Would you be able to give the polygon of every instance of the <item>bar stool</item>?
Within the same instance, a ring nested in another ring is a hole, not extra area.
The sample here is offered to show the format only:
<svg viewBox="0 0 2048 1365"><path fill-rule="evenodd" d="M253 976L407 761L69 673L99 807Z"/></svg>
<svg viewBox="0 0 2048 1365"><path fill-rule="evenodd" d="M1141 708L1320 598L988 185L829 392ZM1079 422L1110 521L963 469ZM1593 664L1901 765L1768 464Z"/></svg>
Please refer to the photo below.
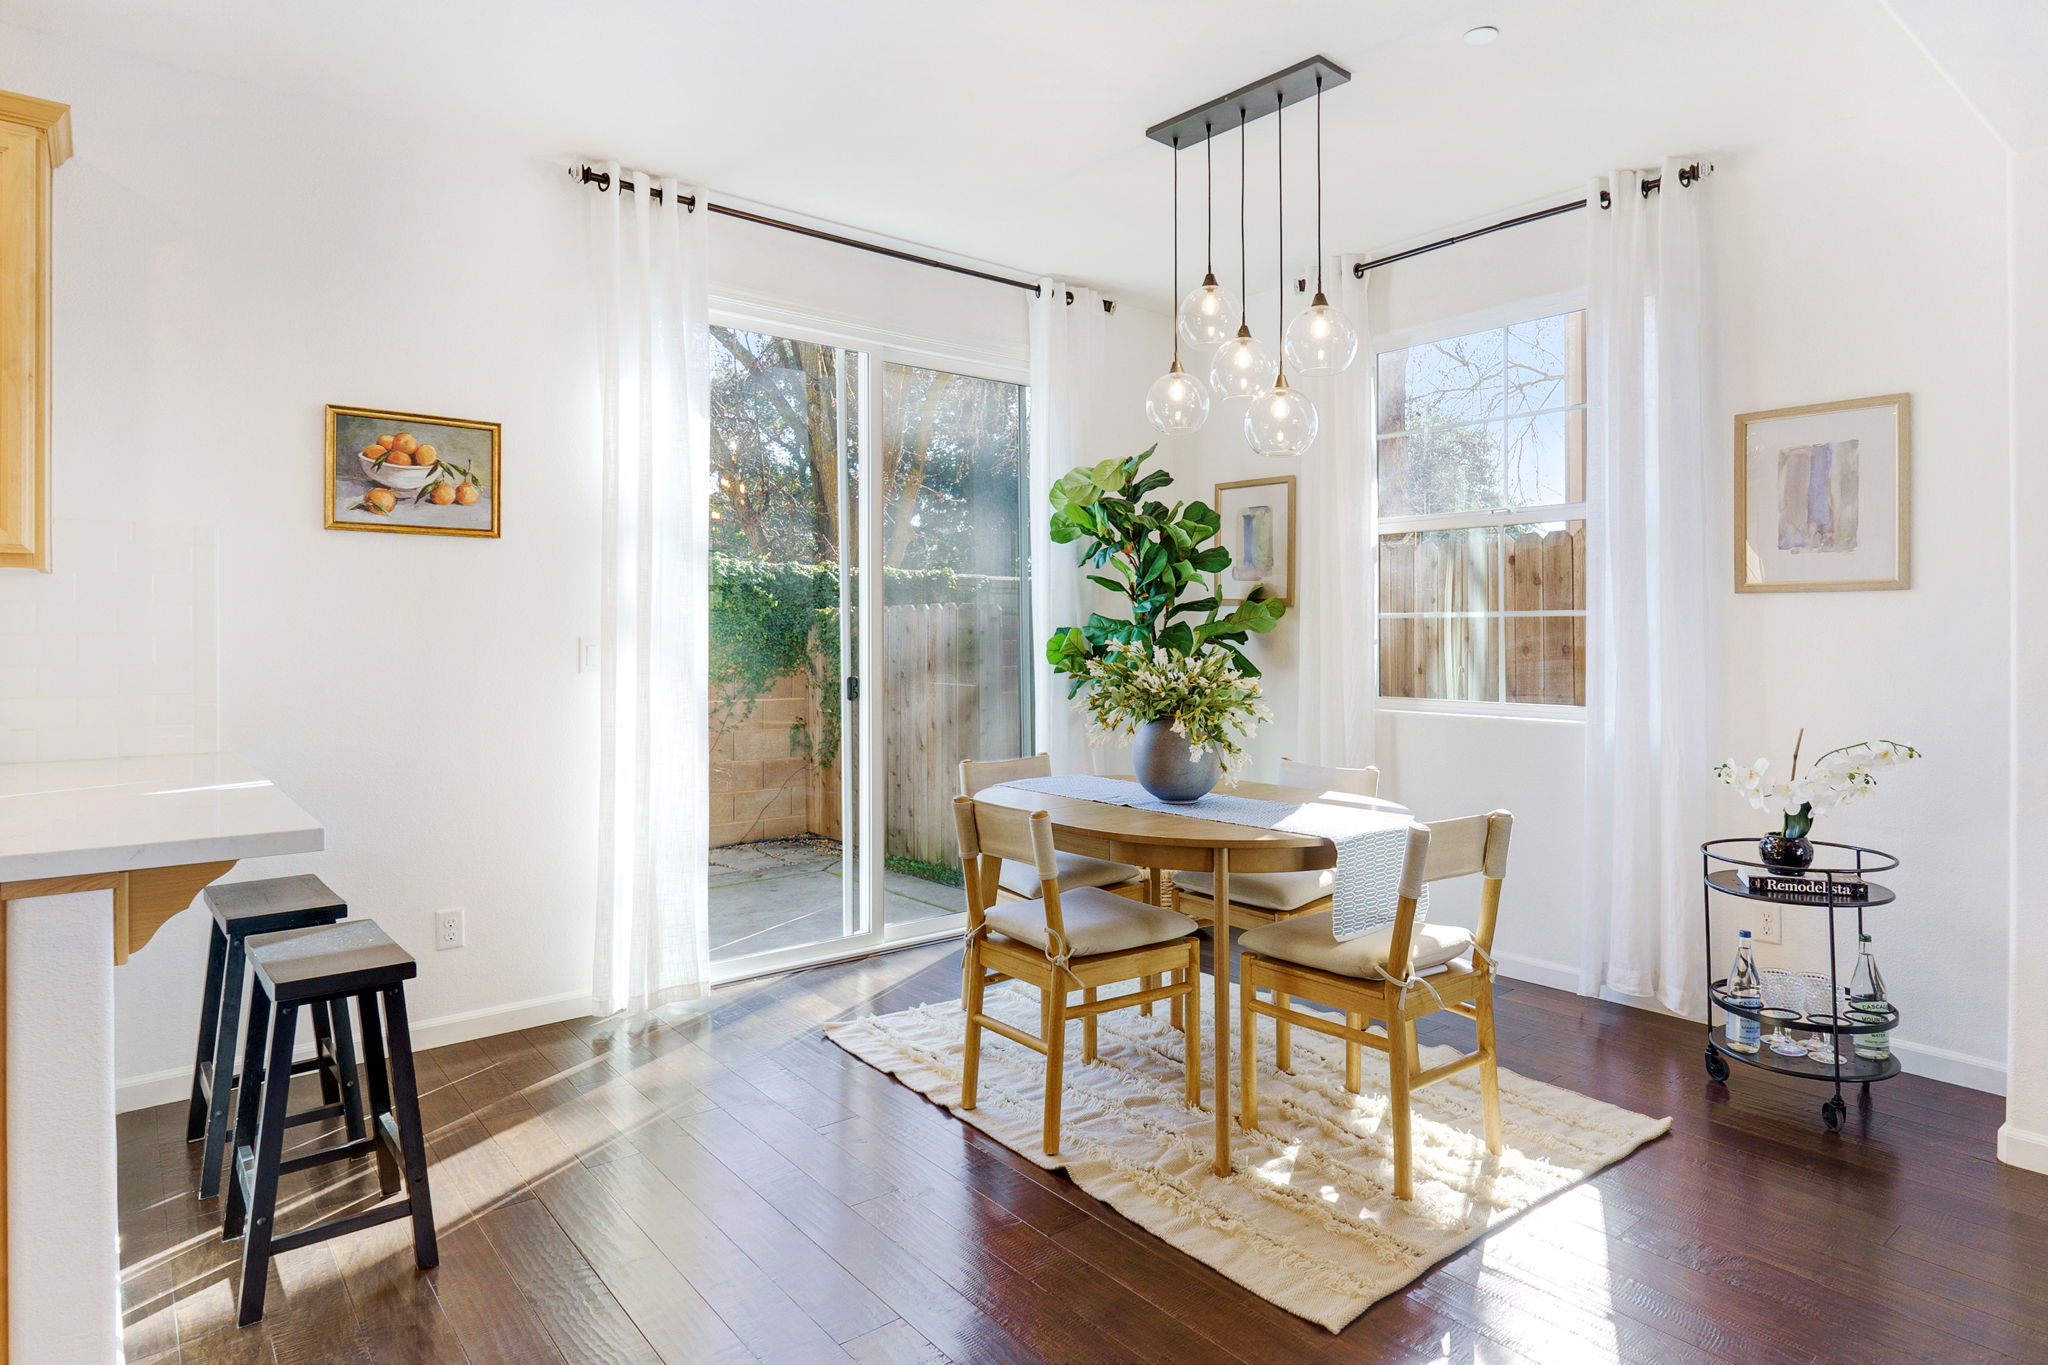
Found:
<svg viewBox="0 0 2048 1365"><path fill-rule="evenodd" d="M203 896L213 918L188 1116L187 1142L204 1140L199 1198L218 1196L229 1123L230 1095L236 1084L234 1060L246 978L245 945L250 936L335 923L347 915L347 904L314 875L307 874L206 887ZM296 1124L343 1116L351 1139L363 1137L364 1127L352 1036L345 1012L321 1008L313 1014L316 1055L293 1066L293 1074L319 1073L322 1106L291 1117Z"/></svg>
<svg viewBox="0 0 2048 1365"><path fill-rule="evenodd" d="M418 975L416 961L370 920L351 921L254 937L247 944L255 986L250 1001L223 1240L243 1237L238 1323L244 1327L262 1319L270 1259L280 1253L406 1217L412 1219L416 1266L426 1271L439 1263L403 982ZM289 1157L282 1156L290 1073L298 1013L302 1008L344 1019L351 998L359 1009L364 1068L370 1096L369 1135ZM280 1175L371 1153L377 1157L380 1193L405 1198L281 1234L274 1225Z"/></svg>

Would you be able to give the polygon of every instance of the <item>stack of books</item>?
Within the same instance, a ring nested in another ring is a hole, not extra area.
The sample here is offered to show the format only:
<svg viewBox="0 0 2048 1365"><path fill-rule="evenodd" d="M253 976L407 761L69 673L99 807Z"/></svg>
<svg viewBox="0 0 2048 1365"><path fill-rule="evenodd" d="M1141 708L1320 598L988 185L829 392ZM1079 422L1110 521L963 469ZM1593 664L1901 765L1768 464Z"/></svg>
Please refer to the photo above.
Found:
<svg viewBox="0 0 2048 1365"><path fill-rule="evenodd" d="M1742 883L1747 891L1755 895L1792 898L1819 902L1854 903L1867 902L1870 897L1870 885L1854 873L1836 873L1832 877L1794 872L1745 868L1741 872Z"/></svg>

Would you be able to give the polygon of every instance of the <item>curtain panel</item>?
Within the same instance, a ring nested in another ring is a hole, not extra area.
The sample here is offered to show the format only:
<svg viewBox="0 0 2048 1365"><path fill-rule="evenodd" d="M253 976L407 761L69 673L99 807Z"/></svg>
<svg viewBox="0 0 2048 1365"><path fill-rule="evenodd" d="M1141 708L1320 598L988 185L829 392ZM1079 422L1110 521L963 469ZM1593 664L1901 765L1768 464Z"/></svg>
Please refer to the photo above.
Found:
<svg viewBox="0 0 2048 1365"><path fill-rule="evenodd" d="M597 306L603 485L599 853L593 1004L599 1015L700 995L708 974L708 521L709 400L706 218L676 203L690 187L607 163L613 186L630 179L641 191L590 194L588 220Z"/></svg>
<svg viewBox="0 0 2048 1365"><path fill-rule="evenodd" d="M1655 999L1674 1011L1697 1018L1705 1008L1704 963L1698 915L1698 845L1705 836L1710 777L1708 643L1711 636L1704 509L1715 505L1708 494L1702 334L1704 305L1702 223L1710 192L1705 182L1682 187L1679 171L1691 158L1674 158L1662 165L1663 189L1644 196L1639 172L1620 171L1591 184L1588 333L1589 497L1595 531L1589 558L1586 794L1587 908L1582 927L1579 993ZM1597 208L1604 190L1612 207Z"/></svg>

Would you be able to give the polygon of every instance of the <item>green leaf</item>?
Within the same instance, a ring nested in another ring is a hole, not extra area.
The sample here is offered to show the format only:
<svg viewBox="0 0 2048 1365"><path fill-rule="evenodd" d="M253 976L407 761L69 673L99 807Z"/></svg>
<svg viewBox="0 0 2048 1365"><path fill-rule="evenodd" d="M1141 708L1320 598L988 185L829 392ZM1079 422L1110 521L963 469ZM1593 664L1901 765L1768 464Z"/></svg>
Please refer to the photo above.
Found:
<svg viewBox="0 0 2048 1365"><path fill-rule="evenodd" d="M1193 612L1210 612L1218 606L1218 599L1211 596L1180 601L1173 605L1169 614L1174 615Z"/></svg>
<svg viewBox="0 0 2048 1365"><path fill-rule="evenodd" d="M1087 576L1091 582L1113 593L1123 593L1125 585L1120 581L1100 575L1091 574Z"/></svg>
<svg viewBox="0 0 2048 1365"><path fill-rule="evenodd" d="M1195 571L1201 573L1219 573L1230 566L1231 556L1227 549L1219 545L1210 546L1191 556L1188 562Z"/></svg>
<svg viewBox="0 0 2048 1365"><path fill-rule="evenodd" d="M1158 634L1158 645L1177 654L1185 655L1194 652L1196 642L1194 632L1186 622L1174 624Z"/></svg>

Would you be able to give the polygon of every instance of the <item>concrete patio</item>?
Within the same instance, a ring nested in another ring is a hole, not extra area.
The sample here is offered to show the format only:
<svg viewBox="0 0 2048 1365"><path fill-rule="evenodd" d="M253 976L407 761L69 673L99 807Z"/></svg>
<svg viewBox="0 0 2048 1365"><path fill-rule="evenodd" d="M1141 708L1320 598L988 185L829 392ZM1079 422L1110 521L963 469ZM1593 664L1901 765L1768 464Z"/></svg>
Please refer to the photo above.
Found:
<svg viewBox="0 0 2048 1365"><path fill-rule="evenodd" d="M840 843L816 837L719 846L710 850L711 954L715 962L779 949L826 942L842 935L843 880ZM964 890L899 872L884 872L886 922L894 924L964 913Z"/></svg>

